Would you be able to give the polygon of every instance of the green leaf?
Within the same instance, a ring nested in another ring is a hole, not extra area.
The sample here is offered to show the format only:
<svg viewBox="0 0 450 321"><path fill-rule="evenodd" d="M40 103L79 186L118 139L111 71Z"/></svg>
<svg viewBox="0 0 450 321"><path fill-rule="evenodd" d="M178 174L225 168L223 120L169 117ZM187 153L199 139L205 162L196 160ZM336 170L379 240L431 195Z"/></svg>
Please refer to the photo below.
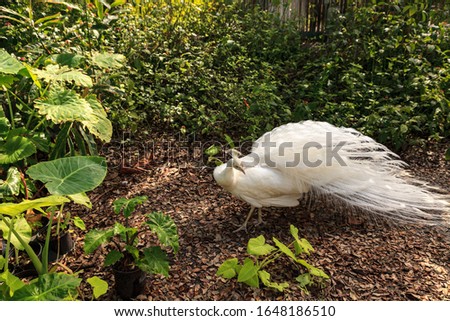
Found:
<svg viewBox="0 0 450 321"><path fill-rule="evenodd" d="M281 283L273 282L270 281L271 276L270 273L264 270L259 270L258 273L258 275L263 284L268 287L271 288L275 289L281 292L285 291L283 290L289 287L289 283L285 282Z"/></svg>
<svg viewBox="0 0 450 321"><path fill-rule="evenodd" d="M205 153L208 156L213 156L217 155L220 151L220 148L214 144L210 146L205 150L204 154Z"/></svg>
<svg viewBox="0 0 450 321"><path fill-rule="evenodd" d="M259 267L255 266L254 262L250 259L246 258L242 267L238 274L238 282L242 282L254 287L258 288L259 286L259 282L258 273Z"/></svg>
<svg viewBox="0 0 450 321"><path fill-rule="evenodd" d="M0 138L2 138L7 137L10 127L10 123L8 119L5 116L4 118L4 114L2 110L0 110Z"/></svg>
<svg viewBox="0 0 450 321"><path fill-rule="evenodd" d="M57 81L62 82L73 82L75 85L90 88L93 86L92 79L81 71L79 70L75 70L71 69L67 66L51 65L47 65L44 70L34 69L33 71L39 78L43 79L47 82Z"/></svg>
<svg viewBox="0 0 450 321"><path fill-rule="evenodd" d="M108 289L108 283L100 278L96 276L92 277L91 277L86 280L91 286L93 289L93 295L95 299L97 299L101 296L107 293Z"/></svg>
<svg viewBox="0 0 450 321"><path fill-rule="evenodd" d="M20 173L16 167L10 167L7 172L7 176L5 181L4 179L4 181L0 179L0 197L3 196L9 196L13 195L16 196L19 194L21 185L21 177Z"/></svg>
<svg viewBox="0 0 450 321"><path fill-rule="evenodd" d="M216 274L217 276L221 276L227 279L230 279L237 275L237 271L236 271L238 264L238 259L236 258L232 258L223 262L219 267Z"/></svg>
<svg viewBox="0 0 450 321"><path fill-rule="evenodd" d="M19 79L12 75L8 75L0 74L0 88L4 87L3 86L8 89L11 88L12 84L17 80Z"/></svg>
<svg viewBox="0 0 450 321"><path fill-rule="evenodd" d="M72 68L78 67L85 59L85 57L77 54L69 53L62 53L64 54L60 54L52 55L52 59L57 63L60 65L64 65L68 66Z"/></svg>
<svg viewBox="0 0 450 321"><path fill-rule="evenodd" d="M0 255L0 270L3 270L5 266L6 262L6 258L4 257L2 256L4 255ZM0 275L0 279L1 281L1 277Z"/></svg>
<svg viewBox="0 0 450 321"><path fill-rule="evenodd" d="M260 256L262 255L266 255L276 250L276 248L270 245L265 243L265 239L263 235L261 235L256 238L251 238L248 243L247 248L247 252L252 255Z"/></svg>
<svg viewBox="0 0 450 321"><path fill-rule="evenodd" d="M311 266L310 270L309 268L309 273L312 275L326 279L327 279L331 278L322 270L313 266Z"/></svg>
<svg viewBox="0 0 450 321"><path fill-rule="evenodd" d="M41 275L39 277L36 281L26 285L17 290L12 299L20 301L50 301L74 299L77 295L77 287L80 285L81 279L75 276L62 273L50 273Z"/></svg>
<svg viewBox="0 0 450 321"><path fill-rule="evenodd" d="M294 244L295 250L296 255L303 253L305 253L308 255L312 252L314 252L314 249L309 242L309 241L304 238L300 239L299 238L298 234L298 230L295 226L291 225L290 226L290 231L295 240Z"/></svg>
<svg viewBox="0 0 450 321"><path fill-rule="evenodd" d="M107 117L107 115L104 109L100 103L94 95L88 95L85 99L88 103L92 110L92 115L87 120L83 120L82 124L87 127L90 132L97 137L105 142L110 142L112 135L113 130L111 121Z"/></svg>
<svg viewBox="0 0 450 321"><path fill-rule="evenodd" d="M169 264L168 259L166 253L162 251L162 249L158 246L154 246L149 248L144 249L143 258L138 261L137 264L138 267L145 272L150 273L157 274L161 274L167 277L169 276Z"/></svg>
<svg viewBox="0 0 450 321"><path fill-rule="evenodd" d="M124 55L119 54L105 53L94 53L92 58L92 62L99 67L105 69L117 69L123 67L123 63L124 63L126 59Z"/></svg>
<svg viewBox="0 0 450 321"><path fill-rule="evenodd" d="M52 89L46 99L36 100L35 105L39 112L39 114L46 116L46 118L56 124L67 122L80 121L78 122L89 121L92 117L93 111L89 103L78 95L75 91L64 89Z"/></svg>
<svg viewBox="0 0 450 321"><path fill-rule="evenodd" d="M25 200L20 203L4 203L0 204L0 214L12 216L15 216L28 210L29 209L36 209L41 210L42 207L54 206L58 206L62 204L71 201L67 198L62 196L54 195L49 196L32 200Z"/></svg>
<svg viewBox="0 0 450 321"><path fill-rule="evenodd" d="M0 164L11 164L28 157L36 153L36 147L28 138L20 136L13 136L11 137L7 136L6 143L0 146Z"/></svg>
<svg viewBox="0 0 450 321"><path fill-rule="evenodd" d="M11 243L16 248L20 250L24 250L24 247L14 233L10 233L10 228L7 226L12 224L13 230L18 233L24 242L28 243L31 239L32 234L32 230L30 226L24 217L15 218L3 217L0 221L0 229L2 232L4 239L11 237Z"/></svg>
<svg viewBox="0 0 450 321"><path fill-rule="evenodd" d="M176 225L175 224L171 217L160 212L154 212L147 215L148 220L146 222L152 231L156 233L160 242L165 246L169 246L173 249L174 253L177 253L179 248L179 239Z"/></svg>
<svg viewBox="0 0 450 321"><path fill-rule="evenodd" d="M3 49L0 49L0 73L9 74L18 74L21 69L25 68L23 64L13 57L7 52Z"/></svg>
<svg viewBox="0 0 450 321"><path fill-rule="evenodd" d="M126 245L125 248L126 251L130 253L133 257L134 259L138 259L140 254L138 249L134 246L130 245Z"/></svg>
<svg viewBox="0 0 450 321"><path fill-rule="evenodd" d="M42 181L51 194L70 195L81 193L92 190L102 183L106 175L107 169L104 157L90 156L73 156L39 163L29 167L27 173L32 179Z"/></svg>
<svg viewBox="0 0 450 321"><path fill-rule="evenodd" d="M112 250L106 255L105 259L104 264L105 267L110 266L114 264L124 257L123 253L120 252L116 250Z"/></svg>
<svg viewBox="0 0 450 321"><path fill-rule="evenodd" d="M76 216L73 219L73 224L78 228L81 230L85 231L86 229L85 223L84 222L80 217Z"/></svg>
<svg viewBox="0 0 450 321"><path fill-rule="evenodd" d="M112 227L111 229L103 230L98 230L94 229L89 231L85 236L84 245L84 251L86 254L90 254L96 250L100 245L110 240L114 235L114 230Z"/></svg>
<svg viewBox="0 0 450 321"><path fill-rule="evenodd" d="M82 192L82 193L73 194L71 195L67 195L74 203L78 204L83 205L90 209L92 208L92 204L89 198L86 194L87 193Z"/></svg>
<svg viewBox="0 0 450 321"><path fill-rule="evenodd" d="M128 218L135 210L136 206L142 204L148 199L147 196L138 196L130 199L124 198L120 198L114 201L113 204L114 213L119 214L122 210L123 212L124 217Z"/></svg>
<svg viewBox="0 0 450 321"><path fill-rule="evenodd" d="M25 283L23 282L17 277L7 270L0 274L0 283L5 283L5 284L9 289L9 296L13 298L14 293L25 285Z"/></svg>
<svg viewBox="0 0 450 321"><path fill-rule="evenodd" d="M297 261L297 258L293 252L285 245L277 239L274 237L273 236L273 240L275 244L279 249L282 252L295 261Z"/></svg>
<svg viewBox="0 0 450 321"><path fill-rule="evenodd" d="M303 288L305 288L312 283L311 276L309 273L305 273L300 275L296 278L297 283L298 281L300 285Z"/></svg>
<svg viewBox="0 0 450 321"><path fill-rule="evenodd" d="M450 148L448 148L445 154L445 159L448 161L450 161Z"/></svg>

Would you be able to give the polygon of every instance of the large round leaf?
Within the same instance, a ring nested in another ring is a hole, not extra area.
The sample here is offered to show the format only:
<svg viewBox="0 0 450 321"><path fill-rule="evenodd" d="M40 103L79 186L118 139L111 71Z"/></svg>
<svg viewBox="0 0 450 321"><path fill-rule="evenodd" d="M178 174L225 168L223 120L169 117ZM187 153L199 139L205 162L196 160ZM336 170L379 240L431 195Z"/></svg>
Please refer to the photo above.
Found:
<svg viewBox="0 0 450 321"><path fill-rule="evenodd" d="M20 136L12 136L7 138L6 143L0 146L0 164L11 164L30 156L36 153L36 147L28 138Z"/></svg>
<svg viewBox="0 0 450 321"><path fill-rule="evenodd" d="M68 195L76 194L92 190L102 183L106 175L107 169L105 159L101 157L93 156L77 156L73 157L62 158L46 162L42 162L32 166L27 170L27 174L33 179L42 181L45 185L51 194Z"/></svg>

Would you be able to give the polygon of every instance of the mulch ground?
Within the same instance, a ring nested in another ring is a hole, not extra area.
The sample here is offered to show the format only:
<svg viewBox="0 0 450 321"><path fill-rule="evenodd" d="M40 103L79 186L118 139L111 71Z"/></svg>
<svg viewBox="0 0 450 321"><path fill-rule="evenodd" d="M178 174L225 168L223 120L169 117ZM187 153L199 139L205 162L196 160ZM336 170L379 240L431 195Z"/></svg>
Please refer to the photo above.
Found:
<svg viewBox="0 0 450 321"><path fill-rule="evenodd" d="M229 194L216 184L212 176L212 168L202 162L201 144L194 142L182 142L175 136L155 136L136 139L127 139L104 146L103 152L108 157L109 173L102 186L89 194L94 205L91 211L74 206L71 214L81 216L89 228L104 228L112 226L118 218L112 211L111 204L116 198L147 195L149 199L140 209L132 224L139 224L143 219L143 213L161 211L171 216L177 224L180 240L180 249L177 255L171 257L170 278L148 275L145 291L136 300L450 300L450 232L448 228L400 226L370 219L362 219L350 209L321 200L309 200L294 208L263 208L264 225L254 226L256 219L250 222L248 232L232 232L245 218L250 207ZM247 239L263 234L268 240L274 236L282 241L290 242L289 227L290 223L298 227L300 236L308 239L316 250L307 260L312 264L323 269L331 278L323 284L314 286L306 293L297 287L294 279L300 273L288 262L283 261L277 266L270 267L280 279L290 281L291 288L282 293L265 288L255 289L231 280L225 280L216 276L217 267L226 259L237 256L242 262L246 255ZM445 162L443 155L448 144L433 144L429 149L413 148L401 156L409 163L416 177L447 189L450 178L450 162ZM75 249L64 258L62 263L85 278L96 275L107 281L112 288L101 300L119 300L112 287L114 280L111 269L102 266L106 250L100 249L90 256L82 252L84 232L77 230L73 232L77 240ZM144 234L139 241L143 245L150 245L154 240L152 235ZM82 284L82 296L86 301L91 298L89 285Z"/></svg>

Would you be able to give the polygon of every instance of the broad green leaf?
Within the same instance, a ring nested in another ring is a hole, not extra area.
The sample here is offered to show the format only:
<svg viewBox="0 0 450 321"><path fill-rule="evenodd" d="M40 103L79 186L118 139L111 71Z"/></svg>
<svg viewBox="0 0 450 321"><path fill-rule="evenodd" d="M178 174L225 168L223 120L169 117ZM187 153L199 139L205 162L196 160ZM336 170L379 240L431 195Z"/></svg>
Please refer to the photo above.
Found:
<svg viewBox="0 0 450 321"><path fill-rule="evenodd" d="M238 281L246 283L248 281L253 284L255 284L255 277L258 278L258 271L259 269L250 258L246 258L242 267L238 275ZM256 281L257 286L256 284L255 288L259 286L259 281Z"/></svg>
<svg viewBox="0 0 450 321"><path fill-rule="evenodd" d="M130 199L124 198L123 197L118 199L113 202L113 207L115 214L119 214L122 210L124 217L128 218L135 210L136 206L142 204L148 199L147 196L138 196Z"/></svg>
<svg viewBox="0 0 450 321"><path fill-rule="evenodd" d="M232 258L223 262L219 267L217 271L216 275L221 276L227 279L230 279L234 277L237 273L236 269L238 265L238 259L236 258Z"/></svg>
<svg viewBox="0 0 450 321"><path fill-rule="evenodd" d="M92 62L99 67L105 69L117 69L122 67L126 59L124 55L119 54L105 53L94 53L92 58Z"/></svg>
<svg viewBox="0 0 450 321"><path fill-rule="evenodd" d="M15 195L15 196L19 194L21 185L21 177L20 173L16 167L10 167L7 172L7 176L5 181L0 179L0 196L8 196Z"/></svg>
<svg viewBox="0 0 450 321"><path fill-rule="evenodd" d="M57 301L74 299L77 295L77 287L81 284L81 279L73 275L69 275L64 273L51 273L40 275L36 281L22 287L16 291L12 299L22 301Z"/></svg>
<svg viewBox="0 0 450 321"><path fill-rule="evenodd" d="M75 91L66 89L52 89L50 92L48 97L44 99L35 101L35 106L38 110L40 114L45 116L49 120L56 124L67 122L79 121L80 122L88 120L92 117L93 111L88 102L79 96Z"/></svg>
<svg viewBox="0 0 450 321"><path fill-rule="evenodd" d="M126 0L116 0L111 4L111 8L115 8L114 7L126 4Z"/></svg>
<svg viewBox="0 0 450 321"><path fill-rule="evenodd" d="M14 136L8 137L3 145L0 145L0 164L11 164L30 156L36 153L36 147L28 138L20 136Z"/></svg>
<svg viewBox="0 0 450 321"><path fill-rule="evenodd" d="M54 206L58 206L62 204L71 201L67 198L62 196L54 195L49 196L40 198L32 200L25 200L20 203L4 203L0 204L0 214L12 216L15 216L21 213L23 213L30 209L36 209L40 210L44 207Z"/></svg>
<svg viewBox="0 0 450 321"><path fill-rule="evenodd" d="M111 229L103 230L92 229L85 235L84 246L84 251L86 254L90 254L96 250L100 245L110 240L114 235L114 230L112 227Z"/></svg>
<svg viewBox="0 0 450 321"><path fill-rule="evenodd" d="M10 123L8 119L2 115L0 115L0 138L1 138L7 137L10 127ZM0 139L1 142L2 139ZM3 115L3 112L2 113Z"/></svg>
<svg viewBox="0 0 450 321"><path fill-rule="evenodd" d="M72 82L76 85L89 88L93 86L92 79L87 75L82 72L83 71L71 69L67 66L52 65L48 65L42 70L38 69L34 69L34 73L40 78L45 80L47 82L57 81L62 82L66 81L68 82Z"/></svg>
<svg viewBox="0 0 450 321"><path fill-rule="evenodd" d="M259 256L263 255L267 255L277 249L269 244L266 244L266 241L263 235L261 235L256 238L251 238L248 243L247 250L248 254Z"/></svg>
<svg viewBox="0 0 450 321"><path fill-rule="evenodd" d="M73 224L78 228L83 231L86 230L86 227L84 222L80 217L76 216L73 219Z"/></svg>
<svg viewBox="0 0 450 321"><path fill-rule="evenodd" d="M18 72L24 68L24 67L22 63L13 57L7 52L3 49L0 49L0 73L8 74L12 74L14 75L20 73Z"/></svg>
<svg viewBox="0 0 450 321"><path fill-rule="evenodd" d="M69 53L62 53L64 54L60 54L52 55L52 59L57 63L60 65L65 65L74 68L78 67L85 59L85 57L77 54Z"/></svg>
<svg viewBox="0 0 450 321"><path fill-rule="evenodd" d="M39 163L29 167L27 173L32 179L42 181L51 194L66 195L72 195L92 190L101 184L106 176L107 168L104 158L95 156L73 156Z"/></svg>
<svg viewBox="0 0 450 321"><path fill-rule="evenodd" d="M5 283L5 284L9 289L9 296L13 298L14 293L25 285L25 283L15 276L10 272L7 270L0 274L0 283Z"/></svg>
<svg viewBox="0 0 450 321"><path fill-rule="evenodd" d="M154 246L149 248L144 249L143 256L137 263L138 267L145 272L150 273L157 274L161 274L167 277L169 276L169 262L166 253L158 246Z"/></svg>
<svg viewBox="0 0 450 321"><path fill-rule="evenodd" d="M18 234L19 234L22 240L27 243L31 240L32 230L26 219L22 216L23 217L15 218L3 217L0 221L0 229L4 238L7 239L11 236L11 243L15 248L20 250L24 250L24 247L14 233L10 233L10 229L7 225L12 225L13 230Z"/></svg>
<svg viewBox="0 0 450 321"><path fill-rule="evenodd" d="M67 195L67 197L71 199L74 203L78 204L83 205L90 209L92 208L92 204L89 198L86 194L87 193L82 192L77 194Z"/></svg>
<svg viewBox="0 0 450 321"><path fill-rule="evenodd" d="M105 267L110 266L114 264L124 257L123 253L120 252L116 250L112 250L106 255L105 259L104 264Z"/></svg>
<svg viewBox="0 0 450 321"><path fill-rule="evenodd" d="M34 84L39 88L42 89L42 86L39 80L39 78L34 71L36 70L31 66L25 63L23 63L23 64L25 68L18 73L24 77L27 77L32 79Z"/></svg>
<svg viewBox="0 0 450 321"><path fill-rule="evenodd" d="M101 296L107 293L108 289L108 283L100 278L96 276L92 277L91 277L86 280L91 286L93 289L93 295L95 299L97 299Z"/></svg>
<svg viewBox="0 0 450 321"><path fill-rule="evenodd" d="M1 89L4 85L4 88L8 89L12 87L10 86L17 80L19 79L12 75L10 75L0 74L0 87Z"/></svg>
<svg viewBox="0 0 450 321"><path fill-rule="evenodd" d="M281 292L285 291L283 290L289 287L289 283L285 282L281 283L273 282L270 281L271 276L270 273L264 270L260 270L259 272L258 270L258 275L262 283L266 286L277 290Z"/></svg>
<svg viewBox="0 0 450 321"><path fill-rule="evenodd" d="M246 284L252 287L259 288L259 279L258 272L259 268L258 267L254 265L254 263L251 259L247 258L246 258L242 267L238 272L238 282L241 282Z"/></svg>
<svg viewBox="0 0 450 321"><path fill-rule="evenodd" d="M295 261L297 261L297 259L294 253L285 245L277 239L274 237L273 236L273 240L276 246L285 254L289 257L293 259Z"/></svg>
<svg viewBox="0 0 450 321"><path fill-rule="evenodd" d="M175 224L171 217L160 212L154 212L147 215L148 221L147 219L147 223L152 231L156 233L160 242L165 246L169 246L173 249L174 253L177 253L179 248L179 239L176 225Z"/></svg>
<svg viewBox="0 0 450 321"><path fill-rule="evenodd" d="M92 115L90 115L89 119L82 121L82 124L87 127L90 133L102 140L106 142L110 142L112 135L113 130L111 121L107 117L107 115L104 109L100 103L94 95L88 95L85 99L88 103L92 110Z"/></svg>

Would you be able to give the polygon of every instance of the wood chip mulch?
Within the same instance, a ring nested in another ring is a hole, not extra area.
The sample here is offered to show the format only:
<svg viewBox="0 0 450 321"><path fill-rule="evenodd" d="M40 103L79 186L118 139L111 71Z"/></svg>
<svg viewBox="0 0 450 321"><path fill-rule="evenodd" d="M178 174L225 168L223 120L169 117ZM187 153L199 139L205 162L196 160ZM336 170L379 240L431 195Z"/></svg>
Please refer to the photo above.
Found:
<svg viewBox="0 0 450 321"><path fill-rule="evenodd" d="M202 155L199 144L178 141L175 136L154 136L112 143L104 147L103 152L108 157L109 173L102 186L90 194L93 205L92 211L75 206L71 213L83 218L89 228L105 228L113 225L117 217L112 211L111 204L117 197L149 196L148 202L139 208L140 214L153 211L162 211L172 217L177 225L180 238L180 249L177 255L171 257L170 277L148 276L145 292L135 299L140 300L450 300L450 230L446 228L395 225L370 219L362 219L350 210L323 200L305 200L301 206L294 208L263 208L264 225L255 227L256 218L250 222L248 232L232 232L245 218L250 207L229 194L216 184L212 176L213 168L201 163ZM316 251L307 260L330 275L331 279L320 285L313 286L307 294L294 285L298 273L287 261L273 267L274 274L292 283L290 289L281 293L266 288L254 289L233 280L225 280L216 276L217 267L226 259L237 256L242 262L246 255L247 239L263 234L268 240L274 236L285 242L290 241L289 228L290 223L298 227L300 236L308 239ZM416 177L447 189L450 178L450 162L445 161L443 155L448 144L440 143L427 148L413 148L403 155ZM84 232L75 229L74 235L77 239L76 248L61 261L84 278L96 275L107 281L111 287L102 300L119 300L112 288L114 280L111 269L101 266L106 252L100 249L90 256L82 252ZM91 300L91 292L89 285L82 284L82 299ZM149 245L154 239L152 235L143 235L139 242ZM142 215L137 215L136 224L143 220Z"/></svg>

